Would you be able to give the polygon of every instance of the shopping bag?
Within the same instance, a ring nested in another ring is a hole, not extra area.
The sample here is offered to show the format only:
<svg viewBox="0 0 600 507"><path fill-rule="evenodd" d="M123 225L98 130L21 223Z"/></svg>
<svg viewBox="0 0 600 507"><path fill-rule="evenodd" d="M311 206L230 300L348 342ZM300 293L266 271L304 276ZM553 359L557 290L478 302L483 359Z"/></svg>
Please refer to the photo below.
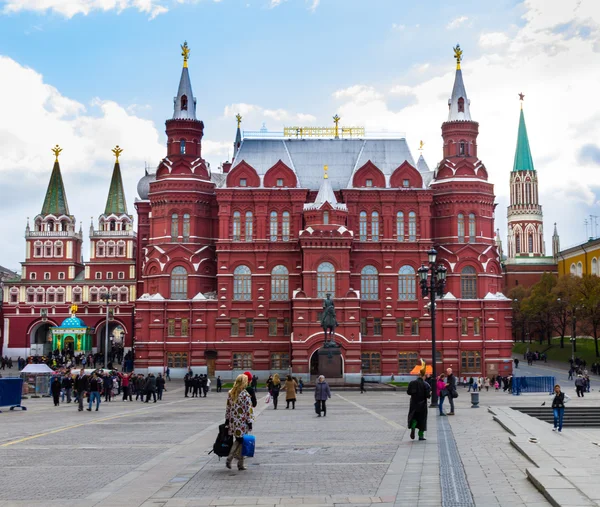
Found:
<svg viewBox="0 0 600 507"><path fill-rule="evenodd" d="M272 399L270 394L267 394L264 400L265 402L265 404L269 404L271 402L271 398Z"/></svg>
<svg viewBox="0 0 600 507"><path fill-rule="evenodd" d="M255 436L253 435L247 434L243 436L242 443L242 456L247 457L253 457L255 450Z"/></svg>

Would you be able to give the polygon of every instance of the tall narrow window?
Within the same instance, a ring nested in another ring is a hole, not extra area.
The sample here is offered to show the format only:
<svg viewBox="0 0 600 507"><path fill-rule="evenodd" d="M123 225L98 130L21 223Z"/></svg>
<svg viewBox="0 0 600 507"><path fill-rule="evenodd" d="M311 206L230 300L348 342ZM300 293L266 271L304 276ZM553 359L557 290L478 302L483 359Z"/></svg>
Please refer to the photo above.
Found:
<svg viewBox="0 0 600 507"><path fill-rule="evenodd" d="M175 334L175 319L168 319L167 323L168 323L168 331L167 335L170 336L174 336Z"/></svg>
<svg viewBox="0 0 600 507"><path fill-rule="evenodd" d="M188 99L186 95L182 95L181 100L181 110L183 111L188 109Z"/></svg>
<svg viewBox="0 0 600 507"><path fill-rule="evenodd" d="M396 332L397 336L403 336L405 332L404 321L404 319L402 318L397 318L396 321Z"/></svg>
<svg viewBox="0 0 600 507"><path fill-rule="evenodd" d="M271 272L271 300L289 300L289 273L287 268L282 265L276 265Z"/></svg>
<svg viewBox="0 0 600 507"><path fill-rule="evenodd" d="M371 240L376 242L379 241L379 214L377 211L373 211L375 212L372 212L371 225Z"/></svg>
<svg viewBox="0 0 600 507"><path fill-rule="evenodd" d="M411 320L411 335L415 336L419 335L419 320L418 318L414 318L412 319Z"/></svg>
<svg viewBox="0 0 600 507"><path fill-rule="evenodd" d="M461 320L461 335L463 335L464 336L468 334L468 321L466 317L462 317Z"/></svg>
<svg viewBox="0 0 600 507"><path fill-rule="evenodd" d="M233 215L233 219L232 238L233 241L240 241L241 231L241 215L239 211L235 211Z"/></svg>
<svg viewBox="0 0 600 507"><path fill-rule="evenodd" d="M291 324L289 316L284 318L283 327L283 334L284 336L288 336L291 335Z"/></svg>
<svg viewBox="0 0 600 507"><path fill-rule="evenodd" d="M190 215L186 213L186 214L183 215L183 228L182 233L184 242L189 242L190 236Z"/></svg>
<svg viewBox="0 0 600 507"><path fill-rule="evenodd" d="M400 211L397 213L396 224L396 230L397 240L402 242L403 240L404 242L404 213Z"/></svg>
<svg viewBox="0 0 600 507"><path fill-rule="evenodd" d="M465 156L465 144L464 142L460 142L459 145L459 155L461 156Z"/></svg>
<svg viewBox="0 0 600 507"><path fill-rule="evenodd" d="M470 243L474 243L476 238L476 225L475 214L471 213L470 215L469 213L469 241Z"/></svg>
<svg viewBox="0 0 600 507"><path fill-rule="evenodd" d="M361 317L360 322L360 332L362 336L367 336L368 329L367 328L367 320L365 317Z"/></svg>
<svg viewBox="0 0 600 507"><path fill-rule="evenodd" d="M237 337L239 334L239 319L237 318L232 318L231 321L231 329L230 333L232 337Z"/></svg>
<svg viewBox="0 0 600 507"><path fill-rule="evenodd" d="M187 281L188 277L187 270L181 266L177 266L172 270L171 275L171 299L187 299Z"/></svg>
<svg viewBox="0 0 600 507"><path fill-rule="evenodd" d="M175 242L178 238L178 214L172 214L171 221L171 240Z"/></svg>
<svg viewBox="0 0 600 507"><path fill-rule="evenodd" d="M416 213L414 212L410 212L409 215L409 229L408 233L409 237L409 241L413 242L416 241L417 228L416 225Z"/></svg>
<svg viewBox="0 0 600 507"><path fill-rule="evenodd" d="M187 318L183 318L182 320L181 318L181 330L180 335L183 336L188 336L189 330L189 321Z"/></svg>
<svg viewBox="0 0 600 507"><path fill-rule="evenodd" d="M401 267L399 271L398 290L399 295L398 299L403 300L416 300L416 279L414 267L407 265Z"/></svg>
<svg viewBox="0 0 600 507"><path fill-rule="evenodd" d="M328 225L329 223L329 213L328 211L324 211L323 216L323 223L324 225Z"/></svg>
<svg viewBox="0 0 600 507"><path fill-rule="evenodd" d="M520 233L517 232L515 236L516 253L519 254L521 253L521 238Z"/></svg>
<svg viewBox="0 0 600 507"><path fill-rule="evenodd" d="M458 214L458 224L457 229L458 242L460 243L464 243L465 239L465 230L464 215L462 214Z"/></svg>
<svg viewBox="0 0 600 507"><path fill-rule="evenodd" d="M462 97L461 96L458 100L457 104L458 108L458 112L464 112L464 98Z"/></svg>
<svg viewBox="0 0 600 507"><path fill-rule="evenodd" d="M254 319L252 318L246 318L245 333L246 336L253 336L254 334Z"/></svg>
<svg viewBox="0 0 600 507"><path fill-rule="evenodd" d="M378 290L378 272L376 268L371 265L366 265L361 271L361 299L366 300L375 300L379 299Z"/></svg>
<svg viewBox="0 0 600 507"><path fill-rule="evenodd" d="M278 227L278 218L277 213L276 211L272 211L270 215L270 241L275 242L277 241Z"/></svg>
<svg viewBox="0 0 600 507"><path fill-rule="evenodd" d="M242 300L249 301L251 298L252 287L251 286L251 271L249 267L244 265L242 265L235 268L234 273L234 293L233 300Z"/></svg>
<svg viewBox="0 0 600 507"><path fill-rule="evenodd" d="M534 251L533 239L533 235L530 231L528 234L528 251L529 253L533 253Z"/></svg>
<svg viewBox="0 0 600 507"><path fill-rule="evenodd" d="M599 275L598 268L598 259L594 257L591 262L591 274L594 275Z"/></svg>
<svg viewBox="0 0 600 507"><path fill-rule="evenodd" d="M277 336L277 318L269 318L268 321L268 332L269 336Z"/></svg>
<svg viewBox="0 0 600 507"><path fill-rule="evenodd" d="M474 318L473 327L475 337L476 336L480 335L480 326L481 320L479 317L475 317L477 318Z"/></svg>
<svg viewBox="0 0 600 507"><path fill-rule="evenodd" d="M367 241L367 214L364 210L360 212L359 221L359 237L360 241Z"/></svg>
<svg viewBox="0 0 600 507"><path fill-rule="evenodd" d="M477 276L475 268L471 266L467 266L462 269L461 274L461 295L462 299L477 299Z"/></svg>
<svg viewBox="0 0 600 507"><path fill-rule="evenodd" d="M180 139L180 154L182 155L186 154L186 142L183 138L181 141Z"/></svg>
<svg viewBox="0 0 600 507"><path fill-rule="evenodd" d="M247 211L245 215L245 241L248 242L252 242L253 238L253 215L251 211Z"/></svg>
<svg viewBox="0 0 600 507"><path fill-rule="evenodd" d="M318 292L317 297L321 299L325 298L328 293L335 297L335 269L333 265L328 262L324 262L319 265L317 269L317 290Z"/></svg>
<svg viewBox="0 0 600 507"><path fill-rule="evenodd" d="M381 336L382 333L381 318L374 318L373 321L373 335L376 336Z"/></svg>
<svg viewBox="0 0 600 507"><path fill-rule="evenodd" d="M285 242L289 241L290 237L290 214L287 210L282 213L282 241L286 241Z"/></svg>

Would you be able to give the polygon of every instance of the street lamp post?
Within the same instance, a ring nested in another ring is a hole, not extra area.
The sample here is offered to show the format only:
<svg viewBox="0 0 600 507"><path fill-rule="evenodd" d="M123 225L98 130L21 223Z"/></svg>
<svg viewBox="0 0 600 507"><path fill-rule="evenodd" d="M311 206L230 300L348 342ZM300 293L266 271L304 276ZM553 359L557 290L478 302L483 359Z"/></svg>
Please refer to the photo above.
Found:
<svg viewBox="0 0 600 507"><path fill-rule="evenodd" d="M576 314L577 308L575 307L573 308L572 325L572 334L571 338L572 352L572 357L573 365L575 361L576 345Z"/></svg>
<svg viewBox="0 0 600 507"><path fill-rule="evenodd" d="M109 306L111 301L116 302L117 300L117 295L113 293L112 294L104 293L100 295L100 299L106 302L106 312L105 335L104 368L108 368L108 354L109 320Z"/></svg>
<svg viewBox="0 0 600 507"><path fill-rule="evenodd" d="M422 265L418 270L420 281L422 296L425 297L430 296L430 308L432 336L432 375L434 382L437 376L436 329L436 311L435 302L436 296L442 298L446 280L446 267L436 264L437 251L433 248L428 251L428 257L429 267ZM431 406L433 407L437 406L437 391L433 385L432 387ZM431 275L429 282L428 277L429 271Z"/></svg>

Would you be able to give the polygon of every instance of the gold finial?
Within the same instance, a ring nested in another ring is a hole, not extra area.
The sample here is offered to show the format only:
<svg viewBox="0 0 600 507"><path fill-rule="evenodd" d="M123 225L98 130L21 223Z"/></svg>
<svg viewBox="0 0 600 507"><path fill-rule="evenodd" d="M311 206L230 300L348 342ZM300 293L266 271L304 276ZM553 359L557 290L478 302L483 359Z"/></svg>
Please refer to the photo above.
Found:
<svg viewBox="0 0 600 507"><path fill-rule="evenodd" d="M419 147L419 151L422 151L424 146L424 141L422 140L421 139Z"/></svg>
<svg viewBox="0 0 600 507"><path fill-rule="evenodd" d="M72 316L75 316L78 310L78 306L74 304L70 307L70 309Z"/></svg>
<svg viewBox="0 0 600 507"><path fill-rule="evenodd" d="M189 58L190 50L188 46L187 41L184 41L184 43L181 47L182 51L181 56L183 56L184 61L183 65L184 69L188 67L188 62L187 64Z"/></svg>
<svg viewBox="0 0 600 507"><path fill-rule="evenodd" d="M238 113L236 116L237 123L237 127L239 130L242 120L242 116Z"/></svg>
<svg viewBox="0 0 600 507"><path fill-rule="evenodd" d="M58 144L51 150L53 152L56 158L55 157L55 162L58 162L58 158L61 152L62 152L62 148L60 148Z"/></svg>
<svg viewBox="0 0 600 507"><path fill-rule="evenodd" d="M123 149L118 146L120 145L116 145L116 146L113 150L112 148L112 153L115 155L116 159L116 163L118 163L120 154L123 152Z"/></svg>
<svg viewBox="0 0 600 507"><path fill-rule="evenodd" d="M333 118L335 125L335 138L338 138L339 136L338 124L341 119L337 113Z"/></svg>
<svg viewBox="0 0 600 507"><path fill-rule="evenodd" d="M461 49L459 44L458 44L453 48L454 52L454 58L455 56L457 66L456 67L457 70L460 70L461 68L460 64L462 60L463 51Z"/></svg>
<svg viewBox="0 0 600 507"><path fill-rule="evenodd" d="M326 165L324 165L324 179L328 179L328 166Z"/></svg>

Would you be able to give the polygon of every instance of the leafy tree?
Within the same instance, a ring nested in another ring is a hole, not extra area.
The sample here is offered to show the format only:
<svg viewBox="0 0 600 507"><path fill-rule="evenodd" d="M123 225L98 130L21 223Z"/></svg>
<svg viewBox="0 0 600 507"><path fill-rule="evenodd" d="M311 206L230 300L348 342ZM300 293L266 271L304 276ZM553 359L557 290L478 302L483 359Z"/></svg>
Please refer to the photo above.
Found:
<svg viewBox="0 0 600 507"><path fill-rule="evenodd" d="M541 345L545 336L547 340L548 345L551 345L551 339L553 327L553 320L556 309L556 295L552 292L557 283L556 277L549 273L544 273L539 282L532 287L530 295L525 300L522 307L528 322L539 334L539 340Z"/></svg>
<svg viewBox="0 0 600 507"><path fill-rule="evenodd" d="M527 320L523 305L530 292L522 285L518 285L509 291L508 296L513 301L512 306L513 311L512 314L512 321L513 339L516 343L518 335L521 337L521 342L525 343L525 339L527 324Z"/></svg>
<svg viewBox="0 0 600 507"><path fill-rule="evenodd" d="M552 291L556 299L553 305L554 309L552 317L553 330L560 336L560 348L564 348L564 338L569 330L577 308L580 303L581 295L581 278L570 274L559 278L556 285Z"/></svg>
<svg viewBox="0 0 600 507"><path fill-rule="evenodd" d="M579 292L580 292L579 306L581 310L582 326L585 329L593 336L595 344L595 351L596 357L600 357L598 340L600 331L600 277L586 274L580 280Z"/></svg>

